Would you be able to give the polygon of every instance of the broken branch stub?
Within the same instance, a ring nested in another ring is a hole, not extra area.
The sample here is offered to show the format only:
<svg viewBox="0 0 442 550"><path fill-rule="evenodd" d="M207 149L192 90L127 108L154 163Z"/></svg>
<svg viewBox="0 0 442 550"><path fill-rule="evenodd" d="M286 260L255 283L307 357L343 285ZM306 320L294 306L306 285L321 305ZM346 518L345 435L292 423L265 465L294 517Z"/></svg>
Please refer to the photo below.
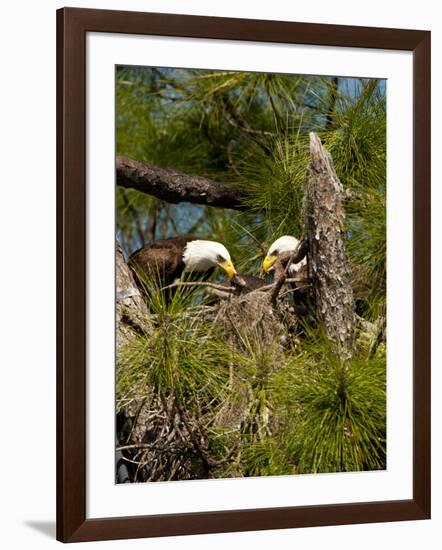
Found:
<svg viewBox="0 0 442 550"><path fill-rule="evenodd" d="M313 293L318 313L330 338L337 344L340 355L344 358L350 358L353 342L355 320L353 295L351 283L351 268L346 254L344 222L345 215L342 198L342 185L336 174L331 156L324 147L316 134L310 132L310 159L306 175L304 197L304 225L309 244L309 275L312 280Z"/></svg>

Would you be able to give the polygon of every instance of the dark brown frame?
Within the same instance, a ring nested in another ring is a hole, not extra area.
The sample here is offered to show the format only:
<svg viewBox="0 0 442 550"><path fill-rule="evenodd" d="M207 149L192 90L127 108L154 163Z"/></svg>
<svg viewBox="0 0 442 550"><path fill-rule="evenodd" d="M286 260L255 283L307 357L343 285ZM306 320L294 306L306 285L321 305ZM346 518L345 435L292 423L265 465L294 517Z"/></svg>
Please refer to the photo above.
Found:
<svg viewBox="0 0 442 550"><path fill-rule="evenodd" d="M57 539L66 542L240 531L403 520L426 519L430 517L430 31L376 28L147 13L64 8L57 11L57 372ZM239 40L401 50L414 52L414 170L413 237L414 271L413 308L414 428L413 499L407 500L309 506L95 519L86 519L86 443L85 373L86 369L86 201L85 70L86 66L85 45L87 31Z"/></svg>

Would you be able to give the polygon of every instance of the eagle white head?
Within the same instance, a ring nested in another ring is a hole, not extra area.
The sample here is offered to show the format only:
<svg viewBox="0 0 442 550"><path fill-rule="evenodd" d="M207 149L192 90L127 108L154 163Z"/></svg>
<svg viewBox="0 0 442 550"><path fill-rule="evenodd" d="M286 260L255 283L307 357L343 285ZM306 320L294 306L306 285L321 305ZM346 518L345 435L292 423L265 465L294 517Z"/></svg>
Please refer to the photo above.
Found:
<svg viewBox="0 0 442 550"><path fill-rule="evenodd" d="M185 271L204 272L217 266L223 269L230 279L237 274L228 251L225 246L218 242L205 240L194 240L187 243L183 253L183 261L185 265Z"/></svg>
<svg viewBox="0 0 442 550"><path fill-rule="evenodd" d="M277 239L270 247L264 260L262 266L265 273L269 272L274 269L274 265L280 255L284 253L293 253L297 249L299 242L295 237L286 235ZM306 258L304 258L299 263L291 265L289 269L290 275L296 273L300 268L306 264Z"/></svg>

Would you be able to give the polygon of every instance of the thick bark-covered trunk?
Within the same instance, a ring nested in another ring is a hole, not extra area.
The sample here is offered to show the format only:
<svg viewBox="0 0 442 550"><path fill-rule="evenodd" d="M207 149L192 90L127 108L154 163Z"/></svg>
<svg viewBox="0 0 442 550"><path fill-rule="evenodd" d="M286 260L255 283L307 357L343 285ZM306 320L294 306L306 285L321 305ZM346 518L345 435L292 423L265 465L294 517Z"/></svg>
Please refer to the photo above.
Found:
<svg viewBox="0 0 442 550"><path fill-rule="evenodd" d="M241 192L221 182L198 176L193 176L168 168L162 168L122 156L117 156L116 162L117 178L117 184L123 187L132 188L170 203L188 202L196 204L240 210L244 209L241 200Z"/></svg>
<svg viewBox="0 0 442 550"><path fill-rule="evenodd" d="M309 266L317 312L330 338L336 343L343 358L350 356L353 342L355 319L350 266L346 253L344 223L345 216L342 199L342 186L336 174L331 156L321 143L317 135L310 133L310 152L311 156L306 175L304 202L304 224L309 246Z"/></svg>
<svg viewBox="0 0 442 550"><path fill-rule="evenodd" d="M141 332L148 333L150 329L149 314L147 307L135 282L132 273L124 259L120 243L117 240L116 245L116 336L117 347L121 346L129 341L134 332Z"/></svg>

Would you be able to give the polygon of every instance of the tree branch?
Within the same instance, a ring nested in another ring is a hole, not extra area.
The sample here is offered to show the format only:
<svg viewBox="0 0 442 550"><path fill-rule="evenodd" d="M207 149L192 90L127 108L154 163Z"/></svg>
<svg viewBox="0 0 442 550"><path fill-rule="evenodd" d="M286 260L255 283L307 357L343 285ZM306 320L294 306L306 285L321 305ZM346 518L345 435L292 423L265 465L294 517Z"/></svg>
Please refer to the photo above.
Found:
<svg viewBox="0 0 442 550"><path fill-rule="evenodd" d="M191 176L169 168L162 168L122 156L116 156L117 185L127 188L132 188L173 204L182 202L240 210L245 209L241 201L242 197L240 192L224 183L199 176Z"/></svg>
<svg viewBox="0 0 442 550"><path fill-rule="evenodd" d="M187 282L183 282L179 281L171 284L160 289L163 291L169 289L185 286L190 287L206 287L218 290L221 290L225 292L233 293L235 290L234 288L203 281Z"/></svg>

